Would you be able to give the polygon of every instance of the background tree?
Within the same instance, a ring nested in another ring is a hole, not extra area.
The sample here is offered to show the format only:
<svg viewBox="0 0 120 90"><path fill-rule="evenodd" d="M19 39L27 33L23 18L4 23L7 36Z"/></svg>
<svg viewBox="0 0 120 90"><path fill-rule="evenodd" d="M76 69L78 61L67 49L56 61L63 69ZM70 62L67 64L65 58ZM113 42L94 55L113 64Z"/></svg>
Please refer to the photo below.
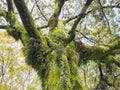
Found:
<svg viewBox="0 0 120 90"><path fill-rule="evenodd" d="M21 50L22 46L23 45L19 43L21 42L16 42L12 37L8 36L8 35L5 31L1 31L3 32L0 32L0 43L1 41L0 46L0 90L19 90L17 89L27 90L34 89L34 90L38 89L40 90L41 88L41 84L38 77L37 78L37 73L35 73L35 71L30 67L25 64L23 54Z"/></svg>
<svg viewBox="0 0 120 90"><path fill-rule="evenodd" d="M88 83L88 89L101 89L103 90L112 88L113 89L118 89L119 80L117 80L119 77L119 73L118 73L120 65L118 56L120 52L119 50L120 46L119 29L119 19L115 23L114 19L119 17L118 15L119 9L112 9L115 8L120 8L119 0L114 0L110 1L104 0L83 0L79 1L79 0L74 1L62 0L54 0L48 2L52 2L49 6L44 8L54 7L50 13L53 12L50 16L45 13L45 8L44 10L38 5L42 5L42 1L39 2L36 0L30 12L30 9L25 2L28 2L32 0L6 0L8 9L7 10L3 9L0 10L0 15L7 21L7 25L3 26L2 24L0 27L6 29L9 35L13 36L16 40L20 39L23 44L23 51L26 58L26 63L31 66L37 71L40 78L42 82L42 86L44 90L81 90L85 88L82 86L81 81L82 81L79 77L79 68L85 65L91 61L96 63L96 67L99 72L93 72L99 74L95 76L98 80L96 81L98 84L90 88ZM35 5L38 10L41 14L34 13L38 15L41 15L40 19L37 19L37 22L35 17L31 17L35 14L33 13ZM85 68L83 68L84 78L85 84L87 87L87 82L86 77L87 77ZM18 19L14 5L15 5L18 11L20 18L22 22ZM41 24L36 24L41 21L45 21ZM49 29L48 30L45 35L45 30ZM74 12L73 16L69 16ZM68 9L74 10L72 12ZM46 27L47 29L41 30ZM107 79L106 76L110 76ZM113 69L116 68L116 70Z"/></svg>

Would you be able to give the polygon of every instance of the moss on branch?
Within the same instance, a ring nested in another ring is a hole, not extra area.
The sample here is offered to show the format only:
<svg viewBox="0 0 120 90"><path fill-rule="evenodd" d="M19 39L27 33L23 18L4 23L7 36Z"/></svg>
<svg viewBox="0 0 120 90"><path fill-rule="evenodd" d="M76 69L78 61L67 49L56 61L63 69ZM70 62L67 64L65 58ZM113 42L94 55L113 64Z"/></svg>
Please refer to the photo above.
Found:
<svg viewBox="0 0 120 90"><path fill-rule="evenodd" d="M107 45L93 46L84 46L86 47L84 55L82 54L80 54L82 59L83 58L86 60L101 60L107 57L112 54L113 54L113 51L120 48L120 39L117 39L117 40Z"/></svg>
<svg viewBox="0 0 120 90"><path fill-rule="evenodd" d="M31 16L29 11L24 1L25 0L14 0L14 2L17 8L21 18L24 26L26 30L26 31L30 37L33 37L37 39L39 38L40 40L41 36L39 31L38 31L33 19L32 16Z"/></svg>
<svg viewBox="0 0 120 90"><path fill-rule="evenodd" d="M55 26L56 28L58 24L58 19L62 8L66 0L55 0L55 9L53 14L50 18L48 24L50 28L50 30L54 30Z"/></svg>

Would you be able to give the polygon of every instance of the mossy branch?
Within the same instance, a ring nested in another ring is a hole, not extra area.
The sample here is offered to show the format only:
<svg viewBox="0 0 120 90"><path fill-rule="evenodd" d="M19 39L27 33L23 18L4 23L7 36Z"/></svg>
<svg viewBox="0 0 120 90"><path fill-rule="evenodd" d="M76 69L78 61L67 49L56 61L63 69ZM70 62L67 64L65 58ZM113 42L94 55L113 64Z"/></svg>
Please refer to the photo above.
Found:
<svg viewBox="0 0 120 90"><path fill-rule="evenodd" d="M37 29L33 19L32 16L31 16L29 11L24 1L25 0L14 0L14 2L20 15L21 19L26 30L29 36L37 39L40 39L41 37L40 33Z"/></svg>
<svg viewBox="0 0 120 90"><path fill-rule="evenodd" d="M85 46L85 49L84 54L82 54L81 58L84 58L84 60L94 60L94 61L98 60L102 60L109 56L109 55L113 54L113 51L119 49L120 47L120 39L118 38L119 39L111 43L106 46L102 45L98 46ZM99 61L102 62L104 61ZM81 51L80 53L82 53Z"/></svg>
<svg viewBox="0 0 120 90"><path fill-rule="evenodd" d="M66 0L55 0L55 9L53 14L50 18L48 23L50 28L50 30L54 30L55 27L57 27L58 21L59 16L62 8Z"/></svg>
<svg viewBox="0 0 120 90"><path fill-rule="evenodd" d="M67 43L69 43L74 39L75 35L75 29L76 29L78 24L81 20L81 19L85 17L85 14L88 8L91 4L93 0L87 0L86 3L82 9L80 13L77 17L77 18L74 23L72 27L70 33L69 31L70 37L71 38L69 38Z"/></svg>
<svg viewBox="0 0 120 90"><path fill-rule="evenodd" d="M24 46L25 44L26 39L28 39L28 35L25 30L24 28L19 22L14 12L13 4L13 0L6 0L7 2L8 8L8 12L6 12L6 21L11 25L2 26L3 28L7 30L8 34L12 36L13 37L15 38L13 39L19 40L20 39Z"/></svg>

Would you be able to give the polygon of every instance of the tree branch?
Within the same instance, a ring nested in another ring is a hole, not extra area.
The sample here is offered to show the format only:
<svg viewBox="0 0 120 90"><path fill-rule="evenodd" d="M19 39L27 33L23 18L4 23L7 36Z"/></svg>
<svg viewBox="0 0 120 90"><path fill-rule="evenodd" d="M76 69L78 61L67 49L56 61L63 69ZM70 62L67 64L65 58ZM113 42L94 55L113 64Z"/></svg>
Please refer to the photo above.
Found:
<svg viewBox="0 0 120 90"><path fill-rule="evenodd" d="M8 25L0 25L0 29L7 29Z"/></svg>
<svg viewBox="0 0 120 90"><path fill-rule="evenodd" d="M33 5L31 10L30 13L32 13L34 9L36 4L39 0L35 1L37 0L35 0L34 5Z"/></svg>
<svg viewBox="0 0 120 90"><path fill-rule="evenodd" d="M102 7L103 9L112 8L120 8L120 3L119 3L115 5L103 6ZM63 22L65 23L63 24L66 24L71 21L77 18L79 16L77 15L72 17L71 17ZM88 11L85 15L85 16L89 14L89 13L93 11L94 10L92 10Z"/></svg>
<svg viewBox="0 0 120 90"><path fill-rule="evenodd" d="M87 0L86 3L82 9L80 13L77 17L77 18L74 23L72 27L70 33L69 31L70 37L68 41L69 44L74 38L75 36L75 30L78 24L81 20L81 19L85 17L85 13L92 2L94 0Z"/></svg>
<svg viewBox="0 0 120 90"><path fill-rule="evenodd" d="M14 2L20 15L21 19L26 30L29 36L37 39L39 38L40 40L41 36L40 38L40 33L37 29L32 17L30 14L30 13L24 1L25 0L14 0Z"/></svg>
<svg viewBox="0 0 120 90"><path fill-rule="evenodd" d="M89 38L87 36L80 32L80 33L84 38L93 43L96 44L96 43Z"/></svg>
<svg viewBox="0 0 120 90"><path fill-rule="evenodd" d="M120 8L120 3L118 3L115 5L103 6L103 8Z"/></svg>
<svg viewBox="0 0 120 90"><path fill-rule="evenodd" d="M70 18L64 21L64 25L73 20L77 18L78 16L79 15L71 17Z"/></svg>
<svg viewBox="0 0 120 90"><path fill-rule="evenodd" d="M50 18L48 24L50 28L50 30L53 30L56 26L57 28L58 20L59 16L62 8L66 0L55 0L55 9L53 14Z"/></svg>
<svg viewBox="0 0 120 90"><path fill-rule="evenodd" d="M101 89L105 89L106 88L105 84L103 87L104 81L108 86L113 87L114 87L113 83L110 83L104 75L102 69L102 67L100 63L98 63L98 67L100 74L100 78L99 76L100 80L99 83L96 88L97 90L97 88Z"/></svg>
<svg viewBox="0 0 120 90"><path fill-rule="evenodd" d="M120 67L120 62L114 58L115 57L108 55L110 56L106 57L104 61L102 60L103 63L107 63L105 62L109 63L113 63L119 67ZM119 53L120 53L120 52L119 51ZM116 54L117 54L117 53L116 52Z"/></svg>
<svg viewBox="0 0 120 90"><path fill-rule="evenodd" d="M101 11L106 20L107 24L110 34L111 34L111 30L109 22L105 13L103 9L103 7L100 1L101 0L98 0L99 6L100 4Z"/></svg>
<svg viewBox="0 0 120 90"><path fill-rule="evenodd" d="M119 49L120 47L120 38L117 38L119 39L107 45L103 45L93 46L86 46L83 44L85 48L84 52L85 52L83 56L82 54L81 58L84 58L84 60L94 60L92 61L100 60L100 62L103 62L103 59L105 63L105 61L109 54L110 55L112 53L114 52L112 51ZM79 53L83 53L82 51Z"/></svg>
<svg viewBox="0 0 120 90"><path fill-rule="evenodd" d="M36 1L36 5L42 16L44 17L45 21L49 22L48 21L48 20L41 10L41 9L38 4L37 1L38 0L34 0Z"/></svg>

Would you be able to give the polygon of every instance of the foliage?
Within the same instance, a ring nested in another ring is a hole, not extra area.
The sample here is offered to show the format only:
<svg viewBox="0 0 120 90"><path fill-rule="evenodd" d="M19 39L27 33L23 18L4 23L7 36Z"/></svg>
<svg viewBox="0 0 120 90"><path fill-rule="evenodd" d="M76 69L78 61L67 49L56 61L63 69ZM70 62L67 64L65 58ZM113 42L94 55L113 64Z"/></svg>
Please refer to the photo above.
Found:
<svg viewBox="0 0 120 90"><path fill-rule="evenodd" d="M34 70L30 67L25 64L23 54L21 50L21 46L22 46L20 42L18 43L16 43L14 39L9 36L8 36L7 32L3 31L4 32L0 32L0 43L1 41L0 46L0 90L6 90L10 89L14 90L23 89L34 88L34 90L38 88L40 88L40 83L39 78L35 76L36 74ZM30 83L33 82L34 82L34 84ZM19 88L18 86L19 84Z"/></svg>

